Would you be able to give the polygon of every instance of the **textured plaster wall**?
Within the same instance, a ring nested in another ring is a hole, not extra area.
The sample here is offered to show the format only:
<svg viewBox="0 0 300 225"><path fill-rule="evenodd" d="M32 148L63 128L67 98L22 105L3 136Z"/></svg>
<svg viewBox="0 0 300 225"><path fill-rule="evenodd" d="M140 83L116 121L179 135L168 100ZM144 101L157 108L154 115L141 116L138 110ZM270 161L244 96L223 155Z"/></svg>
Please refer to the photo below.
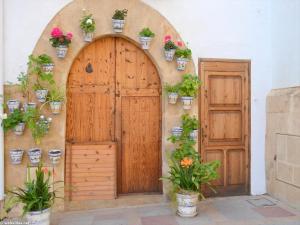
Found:
<svg viewBox="0 0 300 225"><path fill-rule="evenodd" d="M267 122L266 145L266 161L267 183L267 191L272 195L284 201L286 201L300 209L300 116L300 87L295 88L289 88L272 90L267 99Z"/></svg>

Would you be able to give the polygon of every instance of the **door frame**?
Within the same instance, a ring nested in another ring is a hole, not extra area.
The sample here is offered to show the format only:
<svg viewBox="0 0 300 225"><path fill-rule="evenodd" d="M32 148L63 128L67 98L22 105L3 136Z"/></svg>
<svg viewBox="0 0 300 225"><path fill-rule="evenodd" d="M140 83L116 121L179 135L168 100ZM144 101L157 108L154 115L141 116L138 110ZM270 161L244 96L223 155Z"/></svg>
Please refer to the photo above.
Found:
<svg viewBox="0 0 300 225"><path fill-rule="evenodd" d="M204 62L221 62L242 63L247 63L248 65L248 118L248 166L247 168L248 172L247 181L246 181L248 184L246 188L247 188L247 193L245 194L250 194L251 192L251 151L251 98L251 59L238 59L216 58L198 58L198 76L201 81L203 77L203 75L201 72L201 63ZM201 104L203 96L201 91L202 87L201 85L199 88L198 110L198 119L200 123L200 127L201 126L202 116L203 118L201 111ZM200 138L202 135L202 131L200 128L199 132L198 145L198 151L201 157L201 142L202 138Z"/></svg>

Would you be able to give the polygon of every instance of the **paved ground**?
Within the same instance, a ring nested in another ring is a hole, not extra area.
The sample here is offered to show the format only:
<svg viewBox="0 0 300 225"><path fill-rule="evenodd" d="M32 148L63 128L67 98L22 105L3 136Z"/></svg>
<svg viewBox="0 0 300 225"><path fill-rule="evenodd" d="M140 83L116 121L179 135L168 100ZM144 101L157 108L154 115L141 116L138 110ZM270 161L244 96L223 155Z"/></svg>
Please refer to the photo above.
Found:
<svg viewBox="0 0 300 225"><path fill-rule="evenodd" d="M175 215L175 207L167 203L163 203L126 207L122 206L117 208L89 210L72 212L58 213L54 214L52 220L52 225L260 225L264 224L273 225L300 225L300 211L292 208L268 196L246 196L232 197L208 199L199 203L199 213L197 217L193 218L181 218Z"/></svg>

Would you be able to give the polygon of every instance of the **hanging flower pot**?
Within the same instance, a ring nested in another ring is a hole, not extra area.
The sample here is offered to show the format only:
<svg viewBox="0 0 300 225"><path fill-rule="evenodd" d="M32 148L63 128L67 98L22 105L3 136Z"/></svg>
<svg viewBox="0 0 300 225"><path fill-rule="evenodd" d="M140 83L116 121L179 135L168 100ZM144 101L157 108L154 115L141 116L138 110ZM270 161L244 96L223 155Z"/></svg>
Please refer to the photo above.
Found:
<svg viewBox="0 0 300 225"><path fill-rule="evenodd" d="M181 136L183 129L180 127L174 127L171 129L172 135L177 137Z"/></svg>
<svg viewBox="0 0 300 225"><path fill-rule="evenodd" d="M30 102L28 103L24 103L24 111L27 112L27 109L36 109L36 103L34 102Z"/></svg>
<svg viewBox="0 0 300 225"><path fill-rule="evenodd" d="M42 103L43 103L45 102L47 97L48 91L47 89L39 89L35 91L36 96L38 101Z"/></svg>
<svg viewBox="0 0 300 225"><path fill-rule="evenodd" d="M14 133L19 136L22 135L23 135L25 128L25 123L21 122L22 123L18 123L14 128Z"/></svg>
<svg viewBox="0 0 300 225"><path fill-rule="evenodd" d="M18 100L8 100L7 103L8 109L10 114L11 113L16 109L19 109L20 107L20 101Z"/></svg>
<svg viewBox="0 0 300 225"><path fill-rule="evenodd" d="M59 164L61 158L62 152L60 149L51 149L50 151L49 149L48 155L50 160L53 165Z"/></svg>
<svg viewBox="0 0 300 225"><path fill-rule="evenodd" d="M124 26L125 24L125 20L113 19L112 20L112 26L115 33L122 33L123 31Z"/></svg>
<svg viewBox="0 0 300 225"><path fill-rule="evenodd" d="M177 210L177 214L182 217L193 217L197 215L197 210L198 194L196 193L184 194L176 193L176 198L178 205Z"/></svg>
<svg viewBox="0 0 300 225"><path fill-rule="evenodd" d="M139 34L139 37L142 49L148 49L150 48L150 44L152 40L152 38L156 35L148 28L143 28Z"/></svg>
<svg viewBox="0 0 300 225"><path fill-rule="evenodd" d="M15 165L21 164L23 156L24 151L20 149L11 149L10 151L10 155L11 163Z"/></svg>
<svg viewBox="0 0 300 225"><path fill-rule="evenodd" d="M178 97L178 93L174 92L170 92L172 93L168 93L168 97L169 101L167 101L171 104L176 104L177 102Z"/></svg>
<svg viewBox="0 0 300 225"><path fill-rule="evenodd" d="M37 148L33 148L29 150L28 153L28 154L31 164L35 165L39 163L41 158L42 153L41 149Z"/></svg>
<svg viewBox="0 0 300 225"><path fill-rule="evenodd" d="M183 104L183 109L188 110L190 110L192 106L193 100L194 98L193 97L183 96L182 95L181 100Z"/></svg>
<svg viewBox="0 0 300 225"><path fill-rule="evenodd" d="M86 42L92 42L94 36L94 32L83 32L84 40Z"/></svg>
<svg viewBox="0 0 300 225"><path fill-rule="evenodd" d="M57 27L56 27L52 29L51 34L50 42L52 46L56 48L56 53L58 58L63 58L66 56L68 49L68 48L71 43L71 39L72 41L73 34L71 33L70 32L65 35L61 29Z"/></svg>
<svg viewBox="0 0 300 225"><path fill-rule="evenodd" d="M57 57L62 59L65 58L66 55L68 51L68 47L64 45L58 45L60 46L56 47L56 53Z"/></svg>
<svg viewBox="0 0 300 225"><path fill-rule="evenodd" d="M40 211L31 211L26 213L25 216L28 222L33 225L50 225L50 208Z"/></svg>
<svg viewBox="0 0 300 225"><path fill-rule="evenodd" d="M52 73L54 69L54 63L44 63L46 64L42 64L42 69L44 73Z"/></svg>
<svg viewBox="0 0 300 225"><path fill-rule="evenodd" d="M188 64L189 59L185 58L176 58L177 66L177 70L180 71L184 71L186 67L187 62Z"/></svg>
<svg viewBox="0 0 300 225"><path fill-rule="evenodd" d="M189 135L191 139L196 140L198 136L198 130L196 130L198 129L194 130L189 134L191 135Z"/></svg>
<svg viewBox="0 0 300 225"><path fill-rule="evenodd" d="M51 102L50 103L50 108L53 114L59 114L61 111L62 106L62 102L58 101L53 101Z"/></svg>
<svg viewBox="0 0 300 225"><path fill-rule="evenodd" d="M176 50L174 49L169 49L171 50L166 50L164 51L165 55L165 57L166 61L170 61L169 62L173 61L175 53Z"/></svg>

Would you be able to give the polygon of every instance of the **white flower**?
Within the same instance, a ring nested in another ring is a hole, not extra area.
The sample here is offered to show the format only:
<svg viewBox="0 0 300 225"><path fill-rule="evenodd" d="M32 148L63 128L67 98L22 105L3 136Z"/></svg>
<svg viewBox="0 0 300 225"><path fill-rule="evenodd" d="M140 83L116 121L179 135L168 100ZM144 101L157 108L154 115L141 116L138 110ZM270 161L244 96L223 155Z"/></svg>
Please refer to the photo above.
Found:
<svg viewBox="0 0 300 225"><path fill-rule="evenodd" d="M86 24L92 24L93 22L93 20L89 18L89 19L86 20Z"/></svg>
<svg viewBox="0 0 300 225"><path fill-rule="evenodd" d="M50 117L47 119L50 124L52 122L52 118Z"/></svg>
<svg viewBox="0 0 300 225"><path fill-rule="evenodd" d="M7 119L7 114L5 112L3 115L2 113L1 119Z"/></svg>

